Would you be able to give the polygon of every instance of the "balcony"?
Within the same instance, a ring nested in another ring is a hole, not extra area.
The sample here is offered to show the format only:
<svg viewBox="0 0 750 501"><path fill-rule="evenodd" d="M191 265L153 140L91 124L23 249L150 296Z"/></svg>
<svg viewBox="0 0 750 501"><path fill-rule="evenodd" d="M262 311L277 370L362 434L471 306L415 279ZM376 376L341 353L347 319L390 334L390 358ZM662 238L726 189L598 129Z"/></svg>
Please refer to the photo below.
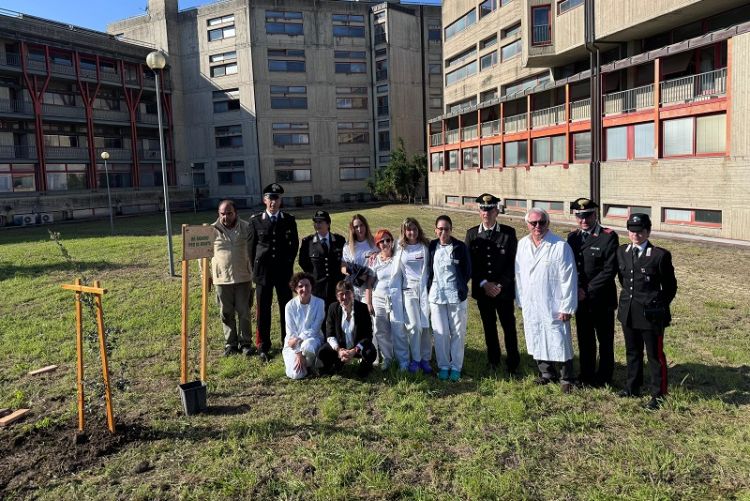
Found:
<svg viewBox="0 0 750 501"><path fill-rule="evenodd" d="M147 160L160 161L161 157L160 154L160 150L154 150L142 149L138 151L138 155L139 159L143 160ZM223 151L221 149L217 149L217 155Z"/></svg>
<svg viewBox="0 0 750 501"><path fill-rule="evenodd" d="M495 121L486 122L481 124L481 136L482 138L497 136L501 134L501 120L493 120Z"/></svg>
<svg viewBox="0 0 750 501"><path fill-rule="evenodd" d="M531 113L532 129L556 125L565 123L565 103L554 107L532 111Z"/></svg>
<svg viewBox="0 0 750 501"><path fill-rule="evenodd" d="M49 117L57 117L68 118L85 119L85 111L83 107L59 105L55 104L42 104L42 115Z"/></svg>
<svg viewBox="0 0 750 501"><path fill-rule="evenodd" d="M439 146L443 144L442 141L442 133L439 133L435 134L431 134L430 137L430 146Z"/></svg>
<svg viewBox="0 0 750 501"><path fill-rule="evenodd" d="M105 151L110 154L109 161L114 161L131 160L132 154L131 149L117 148L96 148L96 155L97 159L101 158L101 153Z"/></svg>
<svg viewBox="0 0 750 501"><path fill-rule="evenodd" d="M605 116L608 115L628 113L654 107L653 83L645 86L618 92L607 94L604 97L603 110Z"/></svg>
<svg viewBox="0 0 750 501"><path fill-rule="evenodd" d="M137 122L139 122L151 124L158 125L158 115L154 114L144 113L139 113L141 112L137 113Z"/></svg>
<svg viewBox="0 0 750 501"><path fill-rule="evenodd" d="M583 120L589 120L591 115L591 98L587 98L581 100L575 101L570 104L571 108L570 115L571 122Z"/></svg>
<svg viewBox="0 0 750 501"><path fill-rule="evenodd" d="M20 68L20 55L12 53L7 53L0 55L0 66L7 66L9 67Z"/></svg>
<svg viewBox="0 0 750 501"><path fill-rule="evenodd" d="M33 108L32 103L20 100L0 99L0 113L7 114L26 114L28 115L33 114Z"/></svg>
<svg viewBox="0 0 750 501"><path fill-rule="evenodd" d="M9 160L35 160L37 157L36 147L32 145L0 145L0 159Z"/></svg>
<svg viewBox="0 0 750 501"><path fill-rule="evenodd" d="M506 134L518 132L527 130L527 117L526 113L522 113L504 118L504 130Z"/></svg>
<svg viewBox="0 0 750 501"><path fill-rule="evenodd" d="M666 81L660 83L660 105L688 103L715 98L726 94L726 85L727 71L725 67L717 70Z"/></svg>
<svg viewBox="0 0 750 501"><path fill-rule="evenodd" d="M478 137L478 125L469 125L471 126L466 126L461 129L461 135L462 141L467 141L479 138Z"/></svg>
<svg viewBox="0 0 750 501"><path fill-rule="evenodd" d="M129 112L125 111L117 110L93 109L93 114L94 118L98 120L102 120L122 122L129 122L130 118Z"/></svg>
<svg viewBox="0 0 750 501"><path fill-rule="evenodd" d="M459 141L459 129L452 129L454 130L450 130L446 131L445 136L445 144L449 144L458 143Z"/></svg>
<svg viewBox="0 0 750 501"><path fill-rule="evenodd" d="M551 25L547 24L542 25L536 25L532 27L532 45L536 46L539 45L547 45L551 44L551 33L552 35Z"/></svg>
<svg viewBox="0 0 750 501"><path fill-rule="evenodd" d="M87 147L65 147L47 146L45 149L45 159L70 159L83 160L88 159L89 152Z"/></svg>

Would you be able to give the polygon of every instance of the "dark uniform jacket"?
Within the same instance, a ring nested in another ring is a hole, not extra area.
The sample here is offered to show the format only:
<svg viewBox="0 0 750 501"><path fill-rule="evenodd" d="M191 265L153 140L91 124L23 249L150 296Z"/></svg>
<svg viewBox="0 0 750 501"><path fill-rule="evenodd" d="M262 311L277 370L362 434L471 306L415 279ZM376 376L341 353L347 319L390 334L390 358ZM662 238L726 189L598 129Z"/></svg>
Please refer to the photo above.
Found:
<svg viewBox="0 0 750 501"><path fill-rule="evenodd" d="M507 300L513 300L515 296L515 260L518 243L515 230L509 226L497 223L488 238L484 229L480 231L481 225L470 228L467 232L465 242L469 250L472 269L472 297L476 299L488 298L479 284L484 280L498 283L503 287L498 297Z"/></svg>
<svg viewBox="0 0 750 501"><path fill-rule="evenodd" d="M457 284L457 289L459 300L462 301L466 300L468 296L468 282L471 277L471 259L465 243L455 238L451 237L451 243L454 247L451 256L455 265ZM434 278L434 257L437 249L440 244L439 239L434 239L429 243L428 250L431 264L429 270L427 289L429 291L432 285Z"/></svg>
<svg viewBox="0 0 750 501"><path fill-rule="evenodd" d="M250 220L251 227L250 246L250 258L253 265L253 277L255 283L264 285L279 279L289 280L292 274L299 243L297 228L294 216L281 211L277 212L277 222L273 225L267 213L263 211L252 216Z"/></svg>
<svg viewBox="0 0 750 501"><path fill-rule="evenodd" d="M372 341L373 335L372 320L367 305L354 299L353 306L353 314L354 320L353 339L354 343L352 347L356 346L367 340ZM325 333L326 340L330 337L335 337L340 347L349 349L346 342L346 336L342 328L342 321L343 311L341 306L338 302L329 305L326 318Z"/></svg>
<svg viewBox="0 0 750 501"><path fill-rule="evenodd" d="M619 241L617 234L612 230L598 224L583 243L581 230L570 232L567 238L567 242L572 249L575 257L578 275L578 287L584 289L586 293L586 297L584 301L589 303L590 308L606 308L614 311L617 305L617 293L614 279L617 273L617 252ZM582 305L579 300L579 309Z"/></svg>
<svg viewBox="0 0 750 501"><path fill-rule="evenodd" d="M325 300L330 297L334 297L336 284L344 278L341 269L341 264L345 238L341 235L328 232L328 252L324 248L317 233L307 236L302 239L299 256L299 264L303 271L313 274L316 284L313 290L313 294Z"/></svg>
<svg viewBox="0 0 750 501"><path fill-rule="evenodd" d="M618 277L622 287L618 309L618 320L625 325L639 329L657 329L668 326L671 320L669 306L676 294L677 286L670 252L662 248L653 246L649 240L646 248L640 258L635 259L632 250L634 245L628 244L620 246L617 251L618 269Z"/></svg>

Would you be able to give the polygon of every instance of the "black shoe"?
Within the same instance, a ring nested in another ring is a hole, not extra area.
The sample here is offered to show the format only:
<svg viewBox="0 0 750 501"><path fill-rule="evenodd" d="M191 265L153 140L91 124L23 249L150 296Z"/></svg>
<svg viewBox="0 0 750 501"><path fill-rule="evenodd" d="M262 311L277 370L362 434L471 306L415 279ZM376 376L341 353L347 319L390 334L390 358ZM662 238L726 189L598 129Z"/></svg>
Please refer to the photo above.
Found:
<svg viewBox="0 0 750 501"><path fill-rule="evenodd" d="M368 376L372 370L373 367L372 364L364 363L361 362L357 368L356 373L358 377L364 378Z"/></svg>
<svg viewBox="0 0 750 501"><path fill-rule="evenodd" d="M616 395L621 398L637 398L641 395L638 393L633 393L626 389L624 389L619 391Z"/></svg>
<svg viewBox="0 0 750 501"><path fill-rule="evenodd" d="M651 398L647 403L643 404L643 408L647 410L653 411L658 410L663 402L663 401L662 397L651 397Z"/></svg>
<svg viewBox="0 0 750 501"><path fill-rule="evenodd" d="M248 346L243 346L241 349L242 354L248 357L252 356L254 355L256 351L254 347L250 345Z"/></svg>
<svg viewBox="0 0 750 501"><path fill-rule="evenodd" d="M226 346L224 352L224 356L227 357L240 353L240 351L234 346Z"/></svg>
<svg viewBox="0 0 750 501"><path fill-rule="evenodd" d="M554 381L550 378L546 378L541 376L538 377L534 379L534 384L541 386L546 385L553 382Z"/></svg>
<svg viewBox="0 0 750 501"><path fill-rule="evenodd" d="M564 382L562 383L561 384L561 390L563 394L569 394L573 392L576 386L574 383L568 382Z"/></svg>
<svg viewBox="0 0 750 501"><path fill-rule="evenodd" d="M259 357L262 362L266 363L270 361L270 357L268 353L264 351L260 351L259 353Z"/></svg>

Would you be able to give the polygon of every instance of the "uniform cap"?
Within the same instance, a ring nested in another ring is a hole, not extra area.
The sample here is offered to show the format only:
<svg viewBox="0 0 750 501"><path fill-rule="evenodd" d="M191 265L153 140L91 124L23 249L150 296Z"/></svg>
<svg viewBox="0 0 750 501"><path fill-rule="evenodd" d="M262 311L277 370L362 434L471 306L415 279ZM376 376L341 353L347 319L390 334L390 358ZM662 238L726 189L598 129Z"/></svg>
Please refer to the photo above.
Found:
<svg viewBox="0 0 750 501"><path fill-rule="evenodd" d="M650 230L652 225L649 215L642 213L634 213L628 218L627 223L627 230L636 232L644 229Z"/></svg>
<svg viewBox="0 0 750 501"><path fill-rule="evenodd" d="M317 210L313 215L312 220L315 221L324 221L328 223L330 226L331 220L329 213L325 211L321 210Z"/></svg>
<svg viewBox="0 0 750 501"><path fill-rule="evenodd" d="M475 201L478 205L480 210L491 210L498 207L500 199L489 193L485 193L478 196Z"/></svg>
<svg viewBox="0 0 750 501"><path fill-rule="evenodd" d="M284 189L280 184L276 183L272 183L264 188L263 192L264 196L273 195L279 196L284 193Z"/></svg>
<svg viewBox="0 0 750 501"><path fill-rule="evenodd" d="M570 204L570 209L575 214L587 214L595 211L595 209L599 207L598 204L587 198L582 197L574 201Z"/></svg>

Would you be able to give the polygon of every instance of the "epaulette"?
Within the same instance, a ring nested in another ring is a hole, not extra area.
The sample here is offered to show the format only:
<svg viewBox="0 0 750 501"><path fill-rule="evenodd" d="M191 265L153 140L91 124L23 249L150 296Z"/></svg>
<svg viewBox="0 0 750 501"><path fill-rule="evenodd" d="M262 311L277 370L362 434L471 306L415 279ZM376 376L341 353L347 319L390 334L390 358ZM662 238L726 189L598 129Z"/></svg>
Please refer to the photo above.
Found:
<svg viewBox="0 0 750 501"><path fill-rule="evenodd" d="M605 233L609 234L613 233L613 230L610 228L608 228L602 227L602 231Z"/></svg>
<svg viewBox="0 0 750 501"><path fill-rule="evenodd" d="M251 219L255 218L261 215L263 213L255 213L257 214L253 214L251 215Z"/></svg>

